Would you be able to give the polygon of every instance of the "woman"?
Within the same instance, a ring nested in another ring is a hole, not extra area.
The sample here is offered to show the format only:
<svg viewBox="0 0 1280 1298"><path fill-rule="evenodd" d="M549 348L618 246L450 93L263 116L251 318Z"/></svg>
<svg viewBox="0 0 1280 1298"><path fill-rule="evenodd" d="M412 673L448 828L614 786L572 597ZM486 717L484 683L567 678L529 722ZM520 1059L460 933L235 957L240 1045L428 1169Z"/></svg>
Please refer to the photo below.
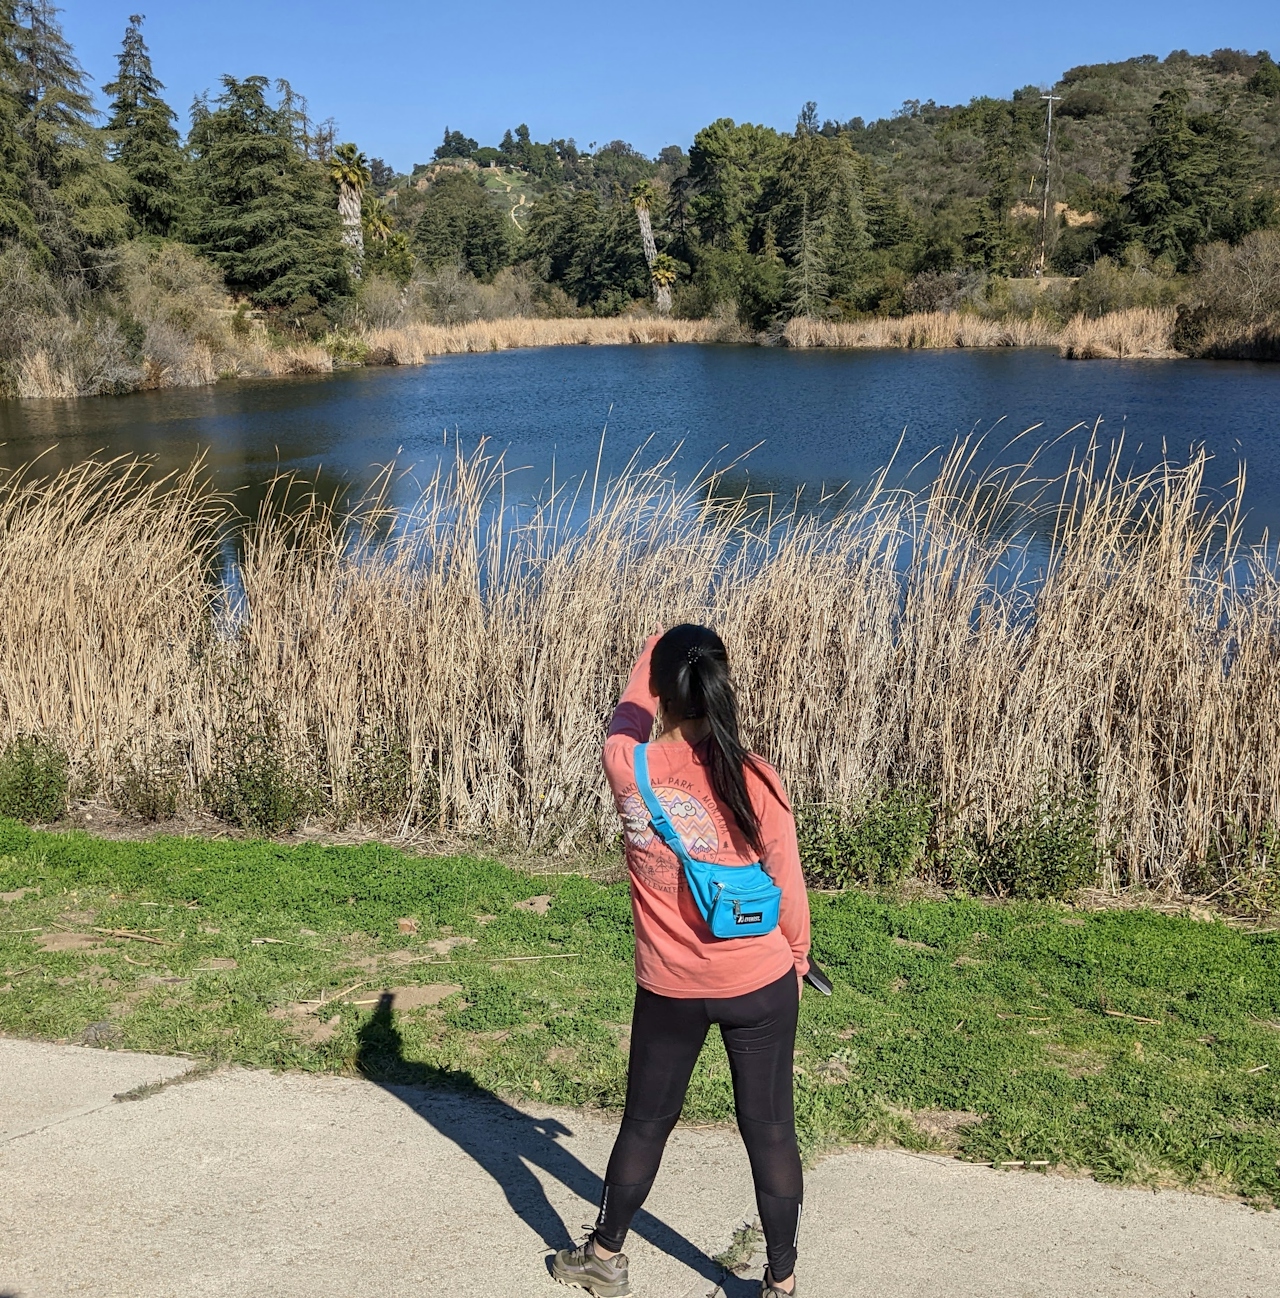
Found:
<svg viewBox="0 0 1280 1298"><path fill-rule="evenodd" d="M648 640L612 719L603 762L622 821L632 889L637 983L624 1118L610 1159L597 1224L583 1248L558 1252L552 1266L554 1277L604 1298L629 1294L628 1261L622 1250L629 1225L653 1185L667 1138L679 1118L689 1081L709 1027L718 1024L731 1064L737 1121L749 1155L768 1256L761 1298L792 1295L803 1187L794 1123L792 1072L799 995L809 949L809 914L790 805L776 772L740 744L736 701L724 643L708 628L685 624ZM690 856L724 865L761 863L781 892L778 927L760 936L716 939L698 908L677 857L655 833L636 782L636 745L648 743L659 708L663 732L647 749L650 782Z"/></svg>

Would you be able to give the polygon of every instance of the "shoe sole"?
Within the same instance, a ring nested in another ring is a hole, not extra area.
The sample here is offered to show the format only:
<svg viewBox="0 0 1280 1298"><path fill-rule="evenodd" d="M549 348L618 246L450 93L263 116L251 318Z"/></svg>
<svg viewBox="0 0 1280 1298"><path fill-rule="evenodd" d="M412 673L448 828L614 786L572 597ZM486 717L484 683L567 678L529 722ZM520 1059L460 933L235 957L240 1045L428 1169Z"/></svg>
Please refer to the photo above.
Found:
<svg viewBox="0 0 1280 1298"><path fill-rule="evenodd" d="M567 1277L557 1272L553 1267L552 1276L559 1284L584 1290L595 1298L630 1298L631 1292L629 1282L614 1284L584 1281L575 1277Z"/></svg>

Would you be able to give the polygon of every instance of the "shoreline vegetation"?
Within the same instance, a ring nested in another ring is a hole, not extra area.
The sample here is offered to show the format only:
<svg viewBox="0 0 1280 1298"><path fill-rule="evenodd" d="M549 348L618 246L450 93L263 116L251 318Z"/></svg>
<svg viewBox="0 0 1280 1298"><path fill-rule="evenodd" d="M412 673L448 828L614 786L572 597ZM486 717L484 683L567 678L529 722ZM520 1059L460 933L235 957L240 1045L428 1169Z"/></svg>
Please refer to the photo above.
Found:
<svg viewBox="0 0 1280 1298"><path fill-rule="evenodd" d="M176 355L172 338L166 356L144 352L134 372L117 371L109 387L112 392L208 385L221 379L324 374L342 368L421 365L438 356L531 347L733 343L805 349L926 349L1052 348L1067 359L1186 359L1188 354L1173 345L1179 317L1172 308L1128 308L1093 317L1078 315L1061 324L1037 318L990 319L976 314L933 312L850 321L793 318L779 331L755 335L726 319L692 320L654 316L554 318L515 317L447 324L420 323L376 328L312 342L270 342L263 333L243 337L217 351L205 342ZM17 361L16 394L23 399L69 398L82 394L85 384L54 349L39 348ZM1266 358L1280 343L1280 336L1269 328L1219 339L1199 355L1225 359Z"/></svg>
<svg viewBox="0 0 1280 1298"><path fill-rule="evenodd" d="M1193 354L1175 347L1179 317L1173 308L1141 306L1090 317L1078 313L1064 323L1038 317L996 319L963 312L929 312L847 321L793 317L781 330L755 334L728 319L684 319L637 314L620 317L510 317L445 324L413 323L322 337L317 341L270 340L264 331L246 332L215 347L206 339L189 345L164 334L155 353L144 344L137 365L104 366L100 357L91 357L92 374L85 375L77 364L74 332L64 330L49 347L38 347L18 358L14 386L18 397L34 400L179 387L202 387L222 379L318 374L364 366L418 366L438 356L539 347L606 347L684 343L727 343L803 349L914 349L1052 348L1068 360L1184 360L1190 355L1217 360L1271 360L1280 350L1280 333L1270 327L1217 334Z"/></svg>
<svg viewBox="0 0 1280 1298"><path fill-rule="evenodd" d="M341 368L421 365L438 356L531 347L699 343L753 343L803 349L1057 347L1063 356L1084 359L1126 357L1170 358L1181 355L1169 345L1174 319L1172 311L1136 310L1087 321L1082 317L1060 330L1038 321L994 322L975 317L934 313L861 322L791 320L779 334L756 336L725 320L689 320L641 316L566 319L512 318L449 324L412 324L347 335L333 341L269 343L265 337L243 339L216 352L206 344L193 346L182 358L154 356L145 351L134 373L116 371L109 384L110 393L208 385L220 379L324 374ZM62 399L79 396L87 385L52 349L39 348L17 360L15 394L22 399Z"/></svg>
<svg viewBox="0 0 1280 1298"><path fill-rule="evenodd" d="M1175 52L1067 69L1055 85L1051 117L1039 86L952 106L914 100L880 121L825 119L807 102L790 130L721 118L650 158L620 139L581 150L571 137L537 142L522 123L491 147L449 128L429 159L401 171L341 138L333 119L317 121L297 88L264 75L228 76L195 98L184 130L165 98L137 16L130 17L101 109L48 0L0 7L0 341L0 396L57 399L210 383L221 377L315 373L355 364L419 363L433 355L517 346L698 340L827 347L1054 347L1069 358L1198 357L1280 359L1280 69L1267 51Z"/></svg>
<svg viewBox="0 0 1280 1298"><path fill-rule="evenodd" d="M413 500L393 505L381 489L346 513L290 479L277 482L252 520L203 487L201 467L158 481L143 464L85 463L44 480L19 470L0 477L0 812L40 823L58 819L72 797L97 797L134 816L166 821L185 807L260 834L303 824L367 825L568 858L610 850L619 829L588 735L602 733L636 649L655 622L709 621L733 644L760 646L737 661L746 727L783 771L799 809L808 877L834 885L909 881L1004 897L1068 896L1088 886L1206 897L1231 910L1280 905L1280 574L1274 549L1245 546L1238 526L1243 474L1225 498L1205 487L1206 459L1129 472L1123 447L1090 447L1067 474L1043 479L1020 447L1018 468L994 468L980 443L961 443L919 487L896 487L888 470L846 509L820 515L722 495L714 479L678 487L666 466L633 465L614 480L563 484L528 506L505 505L503 464L480 449L447 460ZM240 529L236 569L218 574L228 526Z"/></svg>

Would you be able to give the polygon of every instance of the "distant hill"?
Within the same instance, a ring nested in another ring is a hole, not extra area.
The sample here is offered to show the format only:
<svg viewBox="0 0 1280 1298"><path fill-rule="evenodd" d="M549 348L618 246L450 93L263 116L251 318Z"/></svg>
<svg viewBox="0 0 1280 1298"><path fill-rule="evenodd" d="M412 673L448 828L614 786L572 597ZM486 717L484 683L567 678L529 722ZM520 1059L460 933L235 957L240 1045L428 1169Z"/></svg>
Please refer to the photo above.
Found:
<svg viewBox="0 0 1280 1298"><path fill-rule="evenodd" d="M1055 106L1054 189L1074 210L1087 211L1102 197L1122 194L1128 182L1131 158L1146 131L1152 107L1166 90L1180 86L1189 92L1191 113L1209 112L1228 102L1258 151L1259 172L1280 184L1280 99L1245 93L1267 55L1220 49L1209 56L1176 51L1163 60L1147 54L1120 62L1083 65L1066 70L1050 91L1063 98ZM823 130L846 132L856 148L884 163L918 213L930 212L954 197L980 197L988 188L977 170L984 149L972 105L950 107L912 100L892 116L866 124L856 118L846 123L825 123ZM1003 100L984 101L1022 104L1043 122L1042 88L1029 85ZM1028 176L1042 169L1039 155L1044 135L1028 139L1021 165Z"/></svg>
<svg viewBox="0 0 1280 1298"><path fill-rule="evenodd" d="M621 140L584 152L569 138L536 143L522 125L491 147L451 130L436 151L437 160L397 180L400 224L427 268L464 265L488 280L507 266L562 293L572 308L610 315L657 294L648 260L661 253L677 312L698 316L734 311L752 329L776 328L795 315L833 319L934 310L1001 310L1012 281L1060 279L1052 295L1035 297L1036 310L1063 315L1199 300L1184 284L1213 244L1235 245L1280 223L1280 70L1267 52L1219 50L1205 56L1182 52L1069 68L1051 88L1032 86L951 106L913 99L883 120L821 121L815 104L804 104L793 131L719 118L651 160ZM464 168L508 218L504 224L485 216L473 186L437 181ZM1053 132L1047 139L1048 94L1053 96ZM1097 271L1077 293L1069 285ZM647 252L641 226L653 230Z"/></svg>

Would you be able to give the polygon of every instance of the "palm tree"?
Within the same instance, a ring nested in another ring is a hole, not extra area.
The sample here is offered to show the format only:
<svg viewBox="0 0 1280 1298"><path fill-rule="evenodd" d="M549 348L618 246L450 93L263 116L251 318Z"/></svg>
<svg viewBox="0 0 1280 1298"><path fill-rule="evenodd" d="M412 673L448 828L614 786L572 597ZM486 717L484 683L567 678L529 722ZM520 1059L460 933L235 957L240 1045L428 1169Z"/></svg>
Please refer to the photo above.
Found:
<svg viewBox="0 0 1280 1298"><path fill-rule="evenodd" d="M385 245L392 232L392 226L388 207L380 198L370 198L363 204L362 217L362 232L365 237L375 239Z"/></svg>
<svg viewBox="0 0 1280 1298"><path fill-rule="evenodd" d="M669 314L672 307L671 289L677 278L677 270L678 264L674 258L665 253L656 256L650 266L650 271L655 293L656 306L661 314Z"/></svg>
<svg viewBox="0 0 1280 1298"><path fill-rule="evenodd" d="M347 142L335 148L330 156L328 165L330 178L337 184L339 214L343 224L343 243L351 250L353 275L359 279L363 260L364 246L361 213L361 202L364 189L370 183L371 175L365 155L358 150L355 144Z"/></svg>
<svg viewBox="0 0 1280 1298"><path fill-rule="evenodd" d="M671 285L675 280L674 262L671 258L658 254L652 230L650 208L655 196L654 187L650 181L646 180L638 183L631 191L630 198L638 219L646 261L649 268L654 290L655 304L660 314L668 314L671 309ZM669 264L669 272L665 267L661 281L655 270L660 258Z"/></svg>

